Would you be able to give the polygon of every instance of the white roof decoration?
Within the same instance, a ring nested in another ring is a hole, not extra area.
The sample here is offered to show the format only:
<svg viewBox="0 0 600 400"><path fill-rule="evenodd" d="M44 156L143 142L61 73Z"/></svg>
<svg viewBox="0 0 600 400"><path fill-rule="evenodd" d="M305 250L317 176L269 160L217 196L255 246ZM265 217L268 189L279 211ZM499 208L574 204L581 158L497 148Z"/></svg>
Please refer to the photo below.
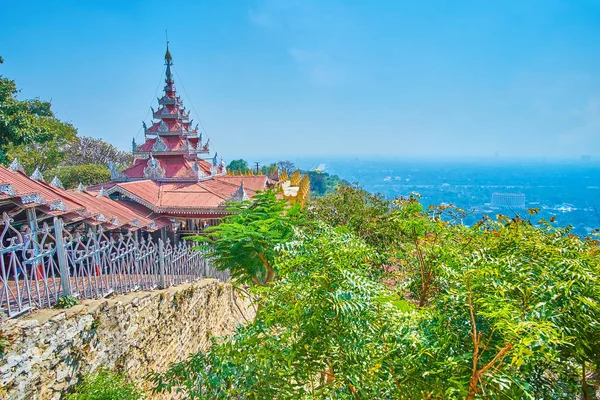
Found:
<svg viewBox="0 0 600 400"><path fill-rule="evenodd" d="M65 189L62 183L57 176L54 176L54 177L50 183L51 186L59 188L64 190Z"/></svg>
<svg viewBox="0 0 600 400"><path fill-rule="evenodd" d="M241 202L250 200L244 188L244 181L242 180L239 188L234 193L230 198L229 201L236 202Z"/></svg>
<svg viewBox="0 0 600 400"><path fill-rule="evenodd" d="M38 167L37 166L35 170L30 177L30 179L31 179L44 182L44 179L42 174Z"/></svg>
<svg viewBox="0 0 600 400"><path fill-rule="evenodd" d="M105 190L103 186L102 186L100 190L97 194L96 197L108 197L108 195Z"/></svg>
<svg viewBox="0 0 600 400"><path fill-rule="evenodd" d="M10 171L14 172L19 171L23 173L25 172L23 167L20 163L16 157L11 163L8 168Z"/></svg>

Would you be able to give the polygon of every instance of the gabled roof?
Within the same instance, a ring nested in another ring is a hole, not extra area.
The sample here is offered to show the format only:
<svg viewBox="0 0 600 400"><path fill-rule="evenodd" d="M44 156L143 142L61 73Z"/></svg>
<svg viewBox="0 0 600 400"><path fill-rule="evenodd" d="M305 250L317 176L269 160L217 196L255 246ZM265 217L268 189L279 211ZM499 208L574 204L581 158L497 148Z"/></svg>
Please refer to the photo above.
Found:
<svg viewBox="0 0 600 400"><path fill-rule="evenodd" d="M252 198L258 190L264 190L267 186L267 176L216 176L200 182L158 182L151 180L144 180L119 183L109 189L108 194L119 193L143 205L154 212L174 214L179 213L225 212L224 205L238 191L242 181L248 197Z"/></svg>
<svg viewBox="0 0 600 400"><path fill-rule="evenodd" d="M84 221L93 225L102 224L109 228L124 227L134 230L140 228L150 231L158 229L171 223L168 218L160 219L147 217L148 210L128 207L105 196L98 197L92 192L67 191L59 187L54 187L44 182L31 179L22 172L9 170L0 166L0 201L5 200L10 204L14 204L14 209L11 213L17 213L26 208L34 207L46 215L60 216L68 222Z"/></svg>
<svg viewBox="0 0 600 400"><path fill-rule="evenodd" d="M23 172L17 171L12 171L0 166L0 185L5 188L0 194L0 200L10 199L25 208L35 206L42 206L54 215L58 215L67 211L82 211L86 208L81 204L56 192L55 188L41 181L34 180L26 176Z"/></svg>

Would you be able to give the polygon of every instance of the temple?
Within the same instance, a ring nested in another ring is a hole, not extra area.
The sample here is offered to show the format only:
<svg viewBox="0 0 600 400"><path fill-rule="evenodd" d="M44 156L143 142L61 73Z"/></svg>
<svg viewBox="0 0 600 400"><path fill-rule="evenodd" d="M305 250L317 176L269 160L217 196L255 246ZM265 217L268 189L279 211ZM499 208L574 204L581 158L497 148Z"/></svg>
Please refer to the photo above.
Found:
<svg viewBox="0 0 600 400"><path fill-rule="evenodd" d="M240 201L252 198L257 191L266 189L271 183L267 176L232 176L227 174L225 163L216 152L212 156L209 139L204 140L190 116L176 90L172 72L173 60L167 44L165 56L166 73L164 90L162 96L158 98L158 108L152 111L153 122L148 125L143 121L145 142L139 145L133 140L134 161L132 166L122 171L110 164L111 182L91 187L87 190L96 191L101 190L111 197L129 205L134 208L146 208L149 214L158 214L173 218L180 227L180 233L194 233L206 226L218 223L219 218L226 214L225 203L229 201Z"/></svg>

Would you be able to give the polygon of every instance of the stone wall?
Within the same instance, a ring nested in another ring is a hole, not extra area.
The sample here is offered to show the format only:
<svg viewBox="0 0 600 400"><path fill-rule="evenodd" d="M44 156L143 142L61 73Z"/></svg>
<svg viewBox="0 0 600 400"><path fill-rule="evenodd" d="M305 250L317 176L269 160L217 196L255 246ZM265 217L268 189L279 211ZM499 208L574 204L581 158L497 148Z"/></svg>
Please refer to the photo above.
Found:
<svg viewBox="0 0 600 400"><path fill-rule="evenodd" d="M189 354L208 347L212 335L229 335L237 325L253 318L254 310L247 301L238 297L230 284L225 284L213 279L206 279L198 282L151 292L139 292L103 300L87 300L67 310L39 310L27 316L2 322L2 334L10 343L0 363L0 398L13 399L59 399L62 393L75 385L80 375L95 370L101 366L122 371L132 378L141 381L151 371L163 371L172 363L185 359Z"/></svg>

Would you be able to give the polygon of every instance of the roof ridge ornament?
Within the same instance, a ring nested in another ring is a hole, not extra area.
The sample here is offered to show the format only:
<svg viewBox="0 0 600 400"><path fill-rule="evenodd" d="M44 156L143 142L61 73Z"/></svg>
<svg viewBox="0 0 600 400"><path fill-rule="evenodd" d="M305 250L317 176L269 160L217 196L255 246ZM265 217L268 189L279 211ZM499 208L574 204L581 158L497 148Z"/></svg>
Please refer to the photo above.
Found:
<svg viewBox="0 0 600 400"><path fill-rule="evenodd" d="M30 177L30 179L32 179L38 181L45 182L42 174L38 166L36 168Z"/></svg>
<svg viewBox="0 0 600 400"><path fill-rule="evenodd" d="M108 195L104 188L104 186L101 186L101 188L99 192L98 192L96 196L97 198L104 197L108 197Z"/></svg>
<svg viewBox="0 0 600 400"><path fill-rule="evenodd" d="M15 172L19 171L20 172L25 173L24 167L22 165L18 160L18 158L14 158L14 159L11 163L8 168L10 171Z"/></svg>
<svg viewBox="0 0 600 400"><path fill-rule="evenodd" d="M167 125L165 124L164 120L161 120L158 128L158 132L161 133L165 133L169 132L169 129Z"/></svg>
<svg viewBox="0 0 600 400"><path fill-rule="evenodd" d="M242 179L239 187L230 198L229 201L232 202L241 202L250 200L250 199L247 194L244 187L244 180Z"/></svg>
<svg viewBox="0 0 600 400"><path fill-rule="evenodd" d="M65 189L62 183L59 178L55 175L51 182L50 183L51 186L54 187L59 188L65 190Z"/></svg>
<svg viewBox="0 0 600 400"><path fill-rule="evenodd" d="M0 187L0 194L2 194L10 196L16 196L16 193L12 184L1 184Z"/></svg>
<svg viewBox="0 0 600 400"><path fill-rule="evenodd" d="M50 211L66 211L68 210L68 206L64 204L64 202L63 201L59 199L49 204L49 207Z"/></svg>
<svg viewBox="0 0 600 400"><path fill-rule="evenodd" d="M108 164L108 168L110 172L111 176L111 180L116 181L125 180L127 177L115 166L113 162L109 162Z"/></svg>
<svg viewBox="0 0 600 400"><path fill-rule="evenodd" d="M154 143L152 147L152 150L156 152L165 152L169 150L168 147L164 141L161 137L162 136L157 135L156 141Z"/></svg>
<svg viewBox="0 0 600 400"><path fill-rule="evenodd" d="M153 179L160 178L165 178L165 169L161 165L159 160L155 159L151 152L148 160L147 165L143 172L145 178Z"/></svg>
<svg viewBox="0 0 600 400"><path fill-rule="evenodd" d="M80 182L78 186L75 191L77 192L81 192L82 193L86 191L86 189L81 182Z"/></svg>

